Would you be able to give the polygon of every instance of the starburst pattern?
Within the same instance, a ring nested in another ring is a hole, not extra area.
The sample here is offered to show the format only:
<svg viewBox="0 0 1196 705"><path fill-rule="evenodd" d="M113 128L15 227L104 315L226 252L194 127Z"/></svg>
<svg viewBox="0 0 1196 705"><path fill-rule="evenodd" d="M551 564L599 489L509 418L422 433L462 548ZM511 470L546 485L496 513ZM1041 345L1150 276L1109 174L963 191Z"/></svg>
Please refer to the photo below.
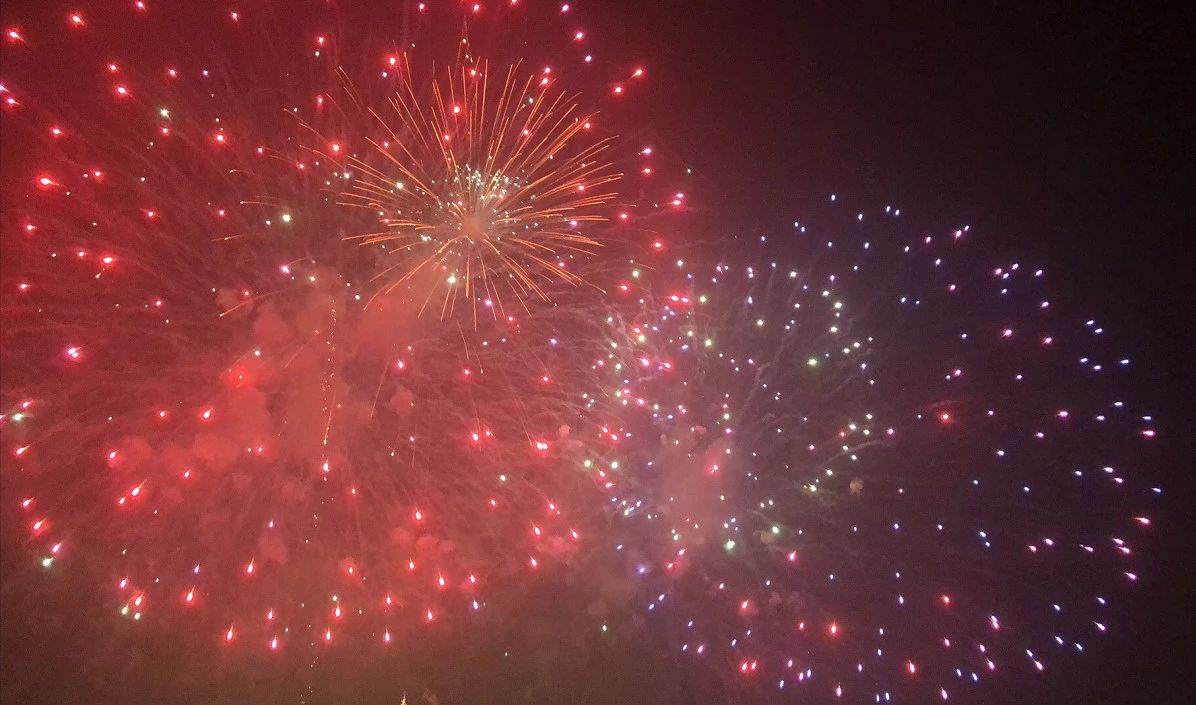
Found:
<svg viewBox="0 0 1196 705"><path fill-rule="evenodd" d="M561 261L562 255L592 256L600 243L581 229L606 220L605 209L617 195L608 188L618 177L604 157L610 139L587 140L595 116L581 113L565 95L551 91L551 75L521 75L513 65L493 78L487 64L451 68L443 81L432 83L430 99L418 96L407 60L396 67L401 82L383 114L369 108L368 115L386 138L367 140L369 152L361 157L347 155L342 162L354 175L338 203L378 212L383 231L349 237L369 246L387 242L400 261L383 269L375 278L383 282L377 295L384 295L427 272L434 281L423 305L430 303L442 281L449 287L442 295L441 316L450 315L456 295L474 303L487 302L496 317L502 314L503 292L520 302L529 297L547 300L546 288L560 281L575 285L585 282ZM332 159L349 148L334 141L320 156Z"/></svg>

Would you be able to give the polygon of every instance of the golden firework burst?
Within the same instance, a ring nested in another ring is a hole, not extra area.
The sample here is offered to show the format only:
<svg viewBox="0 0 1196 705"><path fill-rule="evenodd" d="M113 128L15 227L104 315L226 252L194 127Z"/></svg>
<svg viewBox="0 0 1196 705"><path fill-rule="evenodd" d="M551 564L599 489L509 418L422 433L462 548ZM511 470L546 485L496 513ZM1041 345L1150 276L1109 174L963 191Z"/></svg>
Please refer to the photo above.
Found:
<svg viewBox="0 0 1196 705"><path fill-rule="evenodd" d="M402 288L422 294L421 311L438 301L441 317L451 316L459 299L465 301L476 319L479 305L502 316L504 297L512 295L525 309L529 299L549 300L552 284L592 285L569 268L602 245L587 231L607 218L602 214L617 196L610 186L621 177L607 157L611 139L593 137L594 114L583 112L572 97L554 89L549 74L524 73L514 64L492 79L486 64L454 66L424 89L421 96L405 60L397 89L382 112L365 107L365 113L382 138L365 138L368 148L354 155L331 141L316 152L346 166L346 187L338 193L337 204L376 211L380 230L347 236L365 246L379 245L399 261L386 263L373 279L378 285L371 301Z"/></svg>

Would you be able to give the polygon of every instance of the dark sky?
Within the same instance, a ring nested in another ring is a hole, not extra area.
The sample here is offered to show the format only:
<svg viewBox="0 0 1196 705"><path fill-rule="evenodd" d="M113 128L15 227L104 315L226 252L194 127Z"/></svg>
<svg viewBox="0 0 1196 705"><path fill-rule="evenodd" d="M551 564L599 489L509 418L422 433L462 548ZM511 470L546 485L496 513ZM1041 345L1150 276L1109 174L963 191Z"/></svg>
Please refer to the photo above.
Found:
<svg viewBox="0 0 1196 705"><path fill-rule="evenodd" d="M784 231L805 205L833 191L857 196L865 203L896 203L909 211L968 222L984 237L1010 241L1013 251L1042 259L1078 291L1152 362L1145 383L1158 390L1159 415L1172 443L1169 489L1180 507L1158 556L1163 573L1157 609L1113 655L1118 668L1076 674L1067 703L1196 703L1191 581L1192 524L1181 508L1191 505L1192 418L1196 390L1191 369L1193 311L1194 148L1190 99L1195 61L1190 26L1175 12L1128 4L970 2L952 4L671 2L623 4L614 12L629 47L642 48L654 74L655 115L672 115L662 139L707 176L712 208L728 230Z"/></svg>
<svg viewBox="0 0 1196 705"><path fill-rule="evenodd" d="M620 10L621 33L653 63L655 112L673 115L665 138L713 180L729 223L774 229L787 223L799 200L837 190L923 212L935 211L1009 235L1098 280L1134 278L1178 303L1178 281L1165 281L1160 263L1188 259L1193 251L1186 236L1193 217L1191 117L1182 100L1191 86L1192 41L1177 16L1156 11L1112 6L1080 9L1061 2L1020 9L999 2L892 8L886 3L695 3L634 3Z"/></svg>

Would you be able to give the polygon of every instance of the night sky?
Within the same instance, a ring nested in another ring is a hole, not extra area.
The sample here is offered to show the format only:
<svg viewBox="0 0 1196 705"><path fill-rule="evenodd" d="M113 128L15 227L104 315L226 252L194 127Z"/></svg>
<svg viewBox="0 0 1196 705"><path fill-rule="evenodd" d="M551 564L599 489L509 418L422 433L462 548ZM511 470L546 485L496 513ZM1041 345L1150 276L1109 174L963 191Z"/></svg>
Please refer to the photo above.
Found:
<svg viewBox="0 0 1196 705"><path fill-rule="evenodd" d="M834 193L859 201L897 204L907 212L943 222L967 223L997 249L1043 263L1135 351L1140 384L1154 405L1160 435L1157 474L1169 495L1157 519L1159 542L1142 550L1155 573L1140 589L1139 619L1096 658L1049 678L1014 701L1121 704L1196 702L1196 655L1192 650L1196 527L1192 506L1196 378L1191 369L1195 206L1191 98L1193 54L1190 19L1158 8L1047 3L1017 7L996 3L926 4L619 2L587 8L587 25L616 53L649 65L654 89L618 119L637 126L673 158L691 168L702 206L686 223L700 237L789 234L794 220ZM551 702L553 688L578 690L560 693L559 702L752 702L659 655L659 644L646 643L618 652L598 652L534 696L534 702ZM28 603L5 593L3 679L27 682L71 681L79 664L45 646L49 639L25 619L13 632L5 628L12 605ZM171 675L144 652L120 677L164 683ZM369 702L369 682L387 675L376 663L345 702ZM236 688L214 685L197 702L232 702ZM119 688L133 702L150 702L155 689ZM28 14L26 3L7 6L4 21ZM457 680L477 678L463 655ZM486 673L501 691L506 676ZM47 629L76 630L67 619ZM562 597L549 588L541 588L545 601Z"/></svg>

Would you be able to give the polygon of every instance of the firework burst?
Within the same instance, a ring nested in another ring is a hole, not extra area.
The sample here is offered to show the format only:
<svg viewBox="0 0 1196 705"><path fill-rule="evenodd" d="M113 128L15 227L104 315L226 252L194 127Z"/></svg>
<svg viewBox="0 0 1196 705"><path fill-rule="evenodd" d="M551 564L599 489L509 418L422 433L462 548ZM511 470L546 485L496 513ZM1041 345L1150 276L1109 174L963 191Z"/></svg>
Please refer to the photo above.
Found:
<svg viewBox="0 0 1196 705"><path fill-rule="evenodd" d="M1045 271L992 256L967 227L923 237L893 208L851 212L835 198L824 212L812 213L783 241L763 236L753 257L742 240L675 248L675 266L657 274L640 299L635 354L652 373L628 381L620 396L631 401L625 423L643 441L628 449L617 499L621 523L610 549L642 586L640 613L671 634L674 649L768 699L795 690L814 700L884 702L912 694L927 700L1001 701L1025 680L1099 650L1108 633L1129 620L1142 567L1135 550L1149 540L1161 490L1143 462L1155 440L1154 419L1130 388L1131 364L1097 321L1076 315L1049 285Z"/></svg>
<svg viewBox="0 0 1196 705"><path fill-rule="evenodd" d="M1130 366L1095 321L1077 317L1047 289L1045 273L971 249L969 228L926 237L891 208L844 213L841 201L754 252L743 237L635 242L627 221L685 208L684 191L656 186L653 148L623 143L565 86L567 70L536 68L520 57L478 60L467 39L481 5L446 8L468 36L428 28L420 2L394 36L448 39L446 70L423 70L411 55L314 34L279 59L274 42L235 38L210 68L69 48L103 26L74 11L54 33L26 20L6 31L4 221L3 488L5 539L23 561L16 592L33 594L66 572L62 611L84 596L111 619L90 629L176 636L185 654L254 654L241 665L345 659L350 673L369 660L338 645L368 641L382 653L434 633L458 635L506 663L507 650L473 636L502 621L548 623L558 645L622 649L658 635L701 675L753 696L884 702L897 698L984 700L1090 651L1127 619L1158 494L1141 466L1155 434L1151 412L1119 391ZM621 100L644 70L621 68L586 93ZM235 11L219 17L221 30L248 32L253 20ZM65 93L80 65L92 66L99 82ZM619 194L623 174L634 175L641 199ZM562 35L575 47L589 36L572 26ZM550 652L539 632L524 651Z"/></svg>
<svg viewBox="0 0 1196 705"><path fill-rule="evenodd" d="M353 74L326 60L333 43L319 34L310 62L246 57L248 67L292 78L260 88L220 55L215 68L104 61L101 86L60 107L43 66L26 62L12 73L22 85L20 111L5 115L8 146L38 162L5 171L5 202L24 215L19 228L5 230L5 499L18 506L23 546L45 570L72 563L82 568L121 617L140 623L195 624L224 645L254 643L273 653L299 641L321 647L352 634L386 646L407 627L428 628L486 610L498 594L548 566L572 564L601 519L601 475L581 470L581 459L614 453L604 355L621 336L604 323L601 284L617 265L589 259L599 240L588 230L610 217L616 176L610 136L595 137L594 114L557 89L552 71L523 72L516 61L501 69L454 53L443 79L379 50L384 69ZM469 323L450 319L459 307L471 312ZM440 315L423 315L433 300Z"/></svg>
<svg viewBox="0 0 1196 705"><path fill-rule="evenodd" d="M381 283L375 296L387 294L427 273L433 282L420 310L441 293L440 316L449 316L458 296L469 302L475 315L479 303L493 309L493 316L502 316L504 294L520 302L530 297L548 300L547 288L556 283L585 284L584 278L570 271L562 256L592 256L600 242L582 231L607 219L604 212L617 195L609 187L620 177L606 160L611 138L591 139L594 114L583 114L566 95L553 91L550 73L520 75L515 65L493 73L486 63L448 69L443 81L431 83L430 98L417 92L408 59L396 66L400 84L383 113L365 108L383 139L366 138L365 155L346 155L338 162L353 173L347 189L338 194L338 204L376 211L384 231L348 236L364 245L387 244L389 257L400 261L387 266L373 278ZM324 137L327 147L316 154L333 161L349 147Z"/></svg>

